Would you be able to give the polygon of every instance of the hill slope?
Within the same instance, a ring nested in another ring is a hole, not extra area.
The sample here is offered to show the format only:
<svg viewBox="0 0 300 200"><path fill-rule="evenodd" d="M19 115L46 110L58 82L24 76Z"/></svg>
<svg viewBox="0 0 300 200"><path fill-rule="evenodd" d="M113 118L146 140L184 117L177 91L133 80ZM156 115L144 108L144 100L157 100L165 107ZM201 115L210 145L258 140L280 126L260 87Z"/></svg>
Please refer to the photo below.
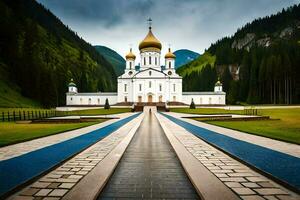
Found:
<svg viewBox="0 0 300 200"><path fill-rule="evenodd" d="M198 57L200 56L200 54L190 50L184 49L179 49L181 50L177 50L173 53L176 55L175 65L175 69L177 69L182 66L192 61Z"/></svg>
<svg viewBox="0 0 300 200"><path fill-rule="evenodd" d="M79 37L48 10L34 0L17 0L13 1L7 0L2 0L0 3L0 25L1 29L0 36L0 66L8 66L2 69L9 77L5 82L10 85L14 85L19 88L16 92L27 98L33 99L48 107L65 104L65 93L67 90L67 85L72 77L77 84L80 91L109 91L116 90L116 76L110 63L96 51L94 47L89 44Z"/></svg>
<svg viewBox="0 0 300 200"><path fill-rule="evenodd" d="M109 48L104 46L103 46L98 45L94 46L99 53L104 56L105 59L112 65L117 76L119 76L122 74L123 74L126 64L126 62L124 58L115 51Z"/></svg>
<svg viewBox="0 0 300 200"><path fill-rule="evenodd" d="M262 18L257 19L241 28L231 37L226 37L211 45L207 52L205 53L215 57L215 61L211 67L215 74L208 77L211 81L204 90L210 90L218 76L223 83L223 87L227 95L227 103L245 102L250 103L262 103L283 104L300 103L300 84L299 80L300 72L300 59L300 5L295 5L276 14ZM208 76L204 76L208 68L204 69L204 64L197 65L196 62L205 63L205 60L202 55L200 58L178 69L178 73L182 75L184 84L188 86L182 89L197 90L202 87L200 84L200 80Z"/></svg>

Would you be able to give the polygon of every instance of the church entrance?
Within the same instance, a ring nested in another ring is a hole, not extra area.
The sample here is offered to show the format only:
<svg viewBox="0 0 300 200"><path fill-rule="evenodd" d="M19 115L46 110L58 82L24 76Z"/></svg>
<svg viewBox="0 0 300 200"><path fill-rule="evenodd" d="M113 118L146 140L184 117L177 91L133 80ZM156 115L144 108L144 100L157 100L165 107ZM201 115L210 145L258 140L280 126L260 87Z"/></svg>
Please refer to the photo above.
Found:
<svg viewBox="0 0 300 200"><path fill-rule="evenodd" d="M153 102L152 97L152 95L148 95L148 103L152 103Z"/></svg>

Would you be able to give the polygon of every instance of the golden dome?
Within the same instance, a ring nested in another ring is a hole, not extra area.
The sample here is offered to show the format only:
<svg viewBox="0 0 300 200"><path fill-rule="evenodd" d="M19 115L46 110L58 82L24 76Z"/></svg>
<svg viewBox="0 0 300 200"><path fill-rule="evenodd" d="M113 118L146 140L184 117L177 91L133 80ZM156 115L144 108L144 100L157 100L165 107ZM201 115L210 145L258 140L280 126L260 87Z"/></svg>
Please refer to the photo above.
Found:
<svg viewBox="0 0 300 200"><path fill-rule="evenodd" d="M139 50L146 49L146 48L150 48L153 49L151 48L158 49L160 51L162 47L161 43L160 42L153 34L151 30L151 27L149 27L149 31L147 35L144 39L139 45Z"/></svg>
<svg viewBox="0 0 300 200"><path fill-rule="evenodd" d="M175 59L176 57L171 51L170 47L169 50L167 54L166 53L165 58L168 58Z"/></svg>
<svg viewBox="0 0 300 200"><path fill-rule="evenodd" d="M132 48L130 48L130 52L124 57L127 59L131 59L135 60L136 56L132 53Z"/></svg>

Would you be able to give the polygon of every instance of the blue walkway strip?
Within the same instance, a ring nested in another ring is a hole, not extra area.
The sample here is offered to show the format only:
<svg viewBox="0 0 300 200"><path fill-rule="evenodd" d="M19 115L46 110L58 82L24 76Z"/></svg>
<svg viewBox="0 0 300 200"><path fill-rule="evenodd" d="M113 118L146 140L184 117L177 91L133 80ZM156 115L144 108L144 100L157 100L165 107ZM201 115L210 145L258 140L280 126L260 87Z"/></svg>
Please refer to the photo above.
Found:
<svg viewBox="0 0 300 200"><path fill-rule="evenodd" d="M192 124L171 116L161 113L161 114L193 134L197 136L207 142L214 145L219 148L232 155L238 158L260 170L276 178L289 185L300 192L300 158L299 158L283 153L267 148L256 145L255 144L243 141L221 134L215 132Z"/></svg>
<svg viewBox="0 0 300 200"><path fill-rule="evenodd" d="M6 160L0 162L0 197L24 183L39 175L43 173L65 160L76 154L105 137L116 130L122 126L126 123L137 117L141 113L138 113L128 117L120 120L111 124L88 133L41 149L36 150L17 157Z"/></svg>

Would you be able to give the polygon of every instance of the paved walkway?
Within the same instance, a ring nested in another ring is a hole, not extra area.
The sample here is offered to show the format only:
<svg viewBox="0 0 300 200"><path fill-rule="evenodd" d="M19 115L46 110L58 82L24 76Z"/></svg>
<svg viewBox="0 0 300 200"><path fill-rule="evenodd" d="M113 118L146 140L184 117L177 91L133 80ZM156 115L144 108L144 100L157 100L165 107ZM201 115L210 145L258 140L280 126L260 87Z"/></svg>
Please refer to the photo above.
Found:
<svg viewBox="0 0 300 200"><path fill-rule="evenodd" d="M170 131L198 161L203 165L222 182L242 199L249 200L257 200L268 199L272 200L281 199L281 200L288 199L300 199L298 195L275 183L269 179L259 174L243 164L239 162L212 146L208 144L201 139L192 134L185 129L166 117L159 114L158 116L159 122Z"/></svg>
<svg viewBox="0 0 300 200"><path fill-rule="evenodd" d="M141 199L200 199L184 171L176 155L158 122L155 116L151 113L148 114L145 114L145 117L140 127L131 142L112 176L98 199L116 199L114 198Z"/></svg>
<svg viewBox="0 0 300 200"><path fill-rule="evenodd" d="M189 123L180 119L171 116L166 114L162 114L170 120L174 122L178 125L183 127L183 128L199 137L205 141L219 148L233 156L245 162L259 170L266 173L298 190L300 190L300 159L296 157L261 146L256 145L250 142L247 142L214 132L213 130L208 129L198 126L193 123Z"/></svg>
<svg viewBox="0 0 300 200"><path fill-rule="evenodd" d="M9 159L0 162L0 196L6 193L19 186L49 170L65 160L75 155L81 151L105 137L119 128L139 115L140 114L136 114L120 120L104 127L74 138L49 146Z"/></svg>
<svg viewBox="0 0 300 200"><path fill-rule="evenodd" d="M198 116L193 114L177 113L171 112L166 114L174 117L179 118L183 121L187 122L212 131L217 133L231 137L240 140L251 143L277 151L294 156L300 158L300 145L293 144L264 137L250 134L239 131L234 130L217 126L201 122L191 119L186 118L182 118L182 117L193 116Z"/></svg>
<svg viewBox="0 0 300 200"><path fill-rule="evenodd" d="M116 117L121 119L113 119L97 124L87 127L82 128L75 130L69 131L62 133L49 136L36 139L29 141L11 145L3 147L0 148L0 161L5 160L25 154L36 150L62 142L82 135L86 134L90 132L101 128L111 124L122 119L130 116L134 114L132 113L123 113L121 114L111 115L111 117Z"/></svg>

